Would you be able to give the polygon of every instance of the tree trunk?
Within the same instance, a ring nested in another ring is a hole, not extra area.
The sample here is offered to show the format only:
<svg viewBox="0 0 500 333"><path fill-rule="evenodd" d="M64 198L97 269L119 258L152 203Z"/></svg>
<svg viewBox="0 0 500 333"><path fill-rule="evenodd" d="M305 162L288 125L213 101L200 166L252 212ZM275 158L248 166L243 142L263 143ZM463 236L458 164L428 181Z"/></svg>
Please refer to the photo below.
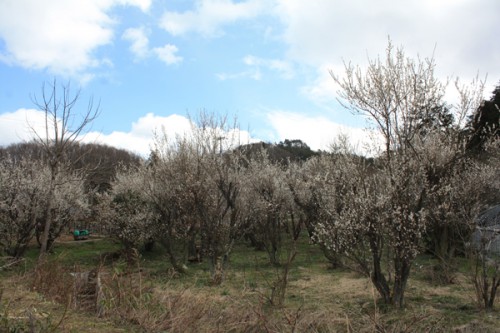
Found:
<svg viewBox="0 0 500 333"><path fill-rule="evenodd" d="M323 243L319 243L320 248L323 253L323 254L327 259L331 265L331 269L335 269L343 267L341 257L336 253L332 250L328 249Z"/></svg>
<svg viewBox="0 0 500 333"><path fill-rule="evenodd" d="M210 263L211 281L213 285L220 285L224 280L224 260L223 256L215 255L211 255L210 258L209 265Z"/></svg>
<svg viewBox="0 0 500 333"><path fill-rule="evenodd" d="M256 251L263 251L265 250L265 246L264 242L261 241L256 238L254 232L249 232L245 234L245 238L249 240L251 245L255 250Z"/></svg>
<svg viewBox="0 0 500 333"><path fill-rule="evenodd" d="M286 291L288 284L289 273L291 265L297 255L296 244L294 240L293 246L289 254L286 262L278 274L277 279L273 284L272 288L270 301L272 305L277 306L284 306L285 302Z"/></svg>
<svg viewBox="0 0 500 333"><path fill-rule="evenodd" d="M453 282L455 269L454 266L455 244L453 240L452 232L449 225L444 225L435 228L433 239L434 245L433 243L434 251L433 256L438 259L438 263L435 267L435 271L439 282L448 284Z"/></svg>
<svg viewBox="0 0 500 333"><path fill-rule="evenodd" d="M393 288L392 303L399 308L403 308L405 304L404 301L404 294L410 273L411 263L404 259L400 258L395 258L395 278Z"/></svg>
<svg viewBox="0 0 500 333"><path fill-rule="evenodd" d="M268 250L269 257L271 265L275 266L279 266L280 264L279 254L275 244L273 243Z"/></svg>
<svg viewBox="0 0 500 333"><path fill-rule="evenodd" d="M201 244L197 244L198 229L194 226L188 230L187 239L187 260L190 262L202 262L203 260L203 253L202 249Z"/></svg>
<svg viewBox="0 0 500 333"><path fill-rule="evenodd" d="M49 191L47 195L47 205L46 210L44 227L42 235L40 253L39 259L43 259L48 249L48 244L50 229L52 222L52 202L54 197L55 189L56 173L53 169L51 172L51 180L49 188Z"/></svg>
<svg viewBox="0 0 500 333"><path fill-rule="evenodd" d="M391 304L392 302L391 298L390 289L386 279L381 269L380 261L376 262L375 260L374 262L374 270L371 275L371 278L372 282L382 298L385 304Z"/></svg>
<svg viewBox="0 0 500 333"><path fill-rule="evenodd" d="M391 299L390 289L386 279L382 271L381 264L381 255L380 250L375 237L370 237L370 244L373 261L373 270L370 277L371 277L372 282L379 293L383 300L387 304L391 304L392 300Z"/></svg>
<svg viewBox="0 0 500 333"><path fill-rule="evenodd" d="M176 272L181 273L181 274L186 273L186 266L180 263L179 262L176 257L173 248L172 249L171 238L167 237L163 239L162 243L165 248L171 264L173 268Z"/></svg>
<svg viewBox="0 0 500 333"><path fill-rule="evenodd" d="M489 298L488 303L487 309L493 309L496 296L498 287L499 287L500 283L500 279L495 275L495 277L493 277L492 282Z"/></svg>

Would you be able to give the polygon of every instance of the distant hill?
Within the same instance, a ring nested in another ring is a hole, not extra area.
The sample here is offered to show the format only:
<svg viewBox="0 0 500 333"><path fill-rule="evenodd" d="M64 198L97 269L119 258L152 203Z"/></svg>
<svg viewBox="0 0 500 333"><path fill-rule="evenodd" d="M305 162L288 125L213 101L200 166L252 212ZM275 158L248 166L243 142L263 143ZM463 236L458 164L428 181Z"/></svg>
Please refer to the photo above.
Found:
<svg viewBox="0 0 500 333"><path fill-rule="evenodd" d="M92 143L88 144L74 143L68 150L66 158L71 161L72 167L76 170L85 170L86 176L86 189L91 190L105 191L109 189L116 174L116 170L120 165L129 166L140 165L142 158L137 155L126 150L105 145ZM10 158L15 159L23 158L40 159L45 158L44 153L36 143L32 142L13 144L6 147L0 147L0 159Z"/></svg>
<svg viewBox="0 0 500 333"><path fill-rule="evenodd" d="M271 161L276 163L287 164L290 162L302 162L307 160L312 157L320 154L320 152L314 151L305 143L300 140L291 140L285 139L285 140L276 144L261 142L244 145L240 146L238 149L243 151L245 156L250 159L256 156L262 149L266 150Z"/></svg>

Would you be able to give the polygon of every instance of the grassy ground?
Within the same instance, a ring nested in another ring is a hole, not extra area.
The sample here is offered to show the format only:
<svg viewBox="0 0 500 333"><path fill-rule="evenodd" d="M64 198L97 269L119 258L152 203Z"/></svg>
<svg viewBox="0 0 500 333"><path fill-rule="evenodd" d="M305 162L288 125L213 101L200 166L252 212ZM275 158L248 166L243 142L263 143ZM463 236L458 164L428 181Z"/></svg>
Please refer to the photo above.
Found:
<svg viewBox="0 0 500 333"><path fill-rule="evenodd" d="M119 250L120 245L108 239L94 238L84 242L75 242L68 238L57 243L51 258L52 265L46 268L46 278L51 280L45 292L34 290L34 266L37 256L36 248L30 249L23 263L10 270L0 271L1 305L0 331L8 324L29 327L30 323L38 327L36 332L49 332L51 328L64 332L197 332L201 331L266 332L419 332L500 332L500 315L498 311L486 312L478 310L474 300L474 292L464 273L458 273L454 284L436 285L431 281L433 260L426 256L419 257L414 265L406 293L407 305L403 311L379 305L376 293L367 278L346 270L332 270L317 247L303 240L291 269L284 307L274 307L269 304L271 289L281 269L269 265L266 252L257 252L243 244L236 245L231 257L224 284L211 287L207 263L190 264L187 275L173 275L161 248L141 255L140 263L131 270L122 260L110 261L111 254ZM67 272L89 270L99 266L103 273L106 298L103 302L104 313L99 319L92 310L76 308L63 299L68 287Z"/></svg>

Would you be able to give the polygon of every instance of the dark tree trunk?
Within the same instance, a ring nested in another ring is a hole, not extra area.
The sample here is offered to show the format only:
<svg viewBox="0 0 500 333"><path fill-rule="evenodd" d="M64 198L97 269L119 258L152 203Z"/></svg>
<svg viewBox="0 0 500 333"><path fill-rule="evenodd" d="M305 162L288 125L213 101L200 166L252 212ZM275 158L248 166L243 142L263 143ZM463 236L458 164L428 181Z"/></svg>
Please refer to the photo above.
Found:
<svg viewBox="0 0 500 333"><path fill-rule="evenodd" d="M186 272L186 267L181 263L179 261L176 257L172 245L171 238L167 236L166 235L163 239L162 243L166 251L169 258L169 260L173 268L176 272L181 273L181 274Z"/></svg>
<svg viewBox="0 0 500 333"><path fill-rule="evenodd" d="M152 252L154 248L155 242L153 239L149 239L144 245L144 250L147 252Z"/></svg>
<svg viewBox="0 0 500 333"><path fill-rule="evenodd" d="M411 264L409 261L402 258L395 258L395 277L393 289L392 302L394 305L400 308L403 308L405 304L404 299L404 294L410 273Z"/></svg>
<svg viewBox="0 0 500 333"><path fill-rule="evenodd" d="M256 251L263 251L265 250L265 246L264 242L261 241L257 239L257 238L253 232L248 232L245 236L245 238L249 240L251 245L255 250Z"/></svg>
<svg viewBox="0 0 500 333"><path fill-rule="evenodd" d="M43 231L41 240L40 255L39 259L43 259L46 253L49 249L49 235L53 217L52 214L52 206L56 188L56 179L58 172L58 165L59 164L55 163L50 165L51 173L51 178L49 188L47 195L47 203L46 210L45 219L43 227Z"/></svg>
<svg viewBox="0 0 500 333"><path fill-rule="evenodd" d="M382 298L385 304L392 304L390 289L385 276L383 273L381 266L381 251L375 235L370 238L370 245L372 254L373 262L373 270L371 276L372 282Z"/></svg>

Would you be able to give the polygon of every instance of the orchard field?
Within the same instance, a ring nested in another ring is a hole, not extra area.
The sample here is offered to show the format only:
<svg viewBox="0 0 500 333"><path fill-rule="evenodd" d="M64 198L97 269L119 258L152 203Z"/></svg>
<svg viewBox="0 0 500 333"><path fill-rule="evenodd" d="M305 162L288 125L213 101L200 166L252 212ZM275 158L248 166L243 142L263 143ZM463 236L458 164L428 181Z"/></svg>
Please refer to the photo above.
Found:
<svg viewBox="0 0 500 333"><path fill-rule="evenodd" d="M500 280L500 107L500 85L488 101L483 98L484 83L476 80L468 84L455 83L457 101L448 103L448 85L436 79L434 59L407 58L402 48L395 48L389 39L385 59L372 59L366 68L345 63L345 74L330 73L339 90L338 99L347 109L372 123L366 133L373 142L361 151L342 134L332 139L329 151L315 151L296 138L276 143L242 142L236 121L204 112L191 119L191 132L174 136L164 130L155 134L149 157L139 157L127 151L94 144L83 144L79 137L100 112L91 102L73 129L63 126L75 120L74 108L79 95L72 96L68 86L45 86L36 104L45 112L46 136L34 131L34 141L0 149L0 255L1 292L0 331L17 332L120 332L492 332L500 330L497 297ZM70 234L76 229L89 229L89 239L75 241Z"/></svg>
<svg viewBox="0 0 500 333"><path fill-rule="evenodd" d="M469 261L464 258L459 260L460 266L453 283L444 285L435 280L435 259L423 254L416 259L414 273L409 281L407 292L407 307L398 309L380 303L368 277L342 268L333 269L316 245L311 244L306 237L301 237L296 258L291 266L285 303L281 306L273 306L270 301L273 286L282 274L283 267L271 266L265 251L255 251L246 241L238 243L231 257L224 284L212 286L207 262L191 263L186 274L180 275L174 273L160 245L155 245L153 251L140 253L136 264L132 266L115 254L120 253L121 245L110 239L93 236L87 241L78 242L67 236L57 242L48 264L35 270L38 248L31 248L22 263L14 268L2 270L1 328L10 327L12 332L29 332L34 323L35 332L112 332L383 332L497 332L500 324L500 316L497 311L485 311L478 308L469 273ZM98 317L96 305L81 299L75 300L72 272L85 272L98 268L102 279L103 298L99 307L102 312ZM46 280L42 284L35 274L42 274Z"/></svg>

